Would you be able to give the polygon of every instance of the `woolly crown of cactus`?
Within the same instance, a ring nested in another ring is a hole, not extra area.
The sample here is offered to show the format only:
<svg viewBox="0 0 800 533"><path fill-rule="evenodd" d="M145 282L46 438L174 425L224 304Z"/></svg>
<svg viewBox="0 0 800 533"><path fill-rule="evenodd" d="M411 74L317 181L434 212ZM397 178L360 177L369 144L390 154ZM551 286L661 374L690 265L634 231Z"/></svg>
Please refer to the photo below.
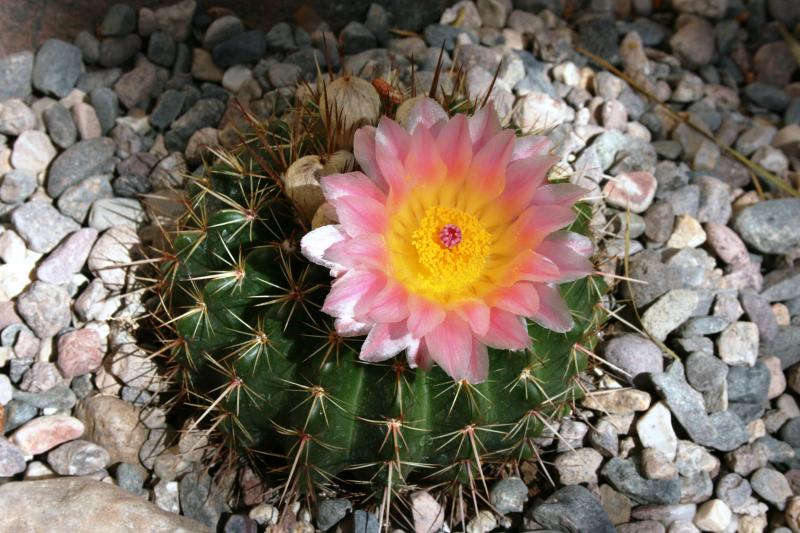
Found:
<svg viewBox="0 0 800 533"><path fill-rule="evenodd" d="M459 113L451 118L437 102L425 97L410 110L407 130L385 116L376 127L366 126L355 132L354 155L362 171L330 175L320 178L325 198L334 207L339 223L316 229L302 238L302 250L308 259L329 268L335 280L321 310L335 317L336 331L345 337L368 333L359 357L368 362L381 362L405 351L409 365L429 369L433 361L454 379L480 383L487 378L489 367L488 347L521 350L531 346L525 317L555 332L569 332L573 324L569 310L553 284L580 279L594 270L589 259L594 247L587 237L561 229L575 221L574 204L586 191L570 183L548 184L544 178L558 158L548 154L549 140L536 136L517 138L512 130L502 129L496 111L489 105L471 117Z"/></svg>

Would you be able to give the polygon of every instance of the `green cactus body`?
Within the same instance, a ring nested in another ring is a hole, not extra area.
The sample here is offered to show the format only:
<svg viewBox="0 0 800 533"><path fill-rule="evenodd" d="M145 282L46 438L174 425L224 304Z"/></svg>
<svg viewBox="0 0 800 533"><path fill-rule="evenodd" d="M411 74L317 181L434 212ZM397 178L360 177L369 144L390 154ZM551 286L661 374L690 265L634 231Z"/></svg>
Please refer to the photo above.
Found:
<svg viewBox="0 0 800 533"><path fill-rule="evenodd" d="M437 366L428 371L409 368L402 359L375 364L358 361L361 340L336 336L330 319L319 310L330 285L328 270L310 263L298 252L298 242L305 230L279 185L267 176L275 175L276 152L259 153L249 149L240 154L236 170L219 164L190 186L187 213L173 242L174 258L162 265L163 301L177 338L171 359L190 401L203 407L200 423L217 428L230 448L283 478L291 491L313 493L316 486L343 480L368 482L372 490L420 483L430 485L443 481L478 486L484 465L531 459L536 454L533 440L550 418L562 415L582 393L574 377L588 365L583 347L590 349L603 316L599 302L605 288L599 277L591 277L559 286L576 322L568 334L556 334L530 322L531 350L516 352L490 349L490 379L480 384L456 383ZM572 230L586 234L590 210L583 204ZM310 141L302 153L292 152L290 159L313 152ZM268 141L279 145L273 132Z"/></svg>

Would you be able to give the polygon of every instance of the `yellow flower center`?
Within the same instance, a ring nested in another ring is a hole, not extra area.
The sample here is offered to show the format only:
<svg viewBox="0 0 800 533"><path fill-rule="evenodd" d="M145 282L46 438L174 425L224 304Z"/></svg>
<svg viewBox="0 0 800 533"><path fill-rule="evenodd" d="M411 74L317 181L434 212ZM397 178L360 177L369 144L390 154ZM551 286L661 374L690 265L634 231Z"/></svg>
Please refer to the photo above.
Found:
<svg viewBox="0 0 800 533"><path fill-rule="evenodd" d="M490 250L491 236L475 216L454 208L439 206L432 206L427 209L417 228L411 235L411 243L416 252L419 268L411 284L417 292L440 300L462 293L474 284L482 275Z"/></svg>

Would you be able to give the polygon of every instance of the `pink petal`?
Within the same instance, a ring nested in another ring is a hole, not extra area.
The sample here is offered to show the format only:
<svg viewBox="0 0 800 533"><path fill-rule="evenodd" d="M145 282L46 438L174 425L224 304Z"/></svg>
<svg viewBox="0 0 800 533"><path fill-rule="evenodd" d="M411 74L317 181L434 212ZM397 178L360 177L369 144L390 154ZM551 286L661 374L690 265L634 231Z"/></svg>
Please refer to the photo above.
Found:
<svg viewBox="0 0 800 533"><path fill-rule="evenodd" d="M586 189L570 183L547 184L539 188L534 195L531 203L535 205L559 205L565 207L572 207L576 201L585 196L589 191Z"/></svg>
<svg viewBox="0 0 800 533"><path fill-rule="evenodd" d="M408 293L402 286L395 282L389 281L386 286L375 298L372 303L372 307L368 314L369 318L379 323L393 323L403 321L408 317L409 311L407 303L408 299Z"/></svg>
<svg viewBox="0 0 800 533"><path fill-rule="evenodd" d="M334 317L344 317L351 318L356 317L362 312L360 308L370 303L374 297L384 286L386 282L385 277L370 271L348 271L341 277L334 281L322 307L322 311Z"/></svg>
<svg viewBox="0 0 800 533"><path fill-rule="evenodd" d="M424 370L429 371L432 367L433 361L429 350L428 349L424 337L419 342L414 358L413 363L409 358L409 362L412 367L418 367Z"/></svg>
<svg viewBox="0 0 800 533"><path fill-rule="evenodd" d="M306 234L301 240L301 251L304 256L311 261L332 270L342 270L344 267L340 264L324 257L326 252L331 246L350 239L342 226L338 224L336 225L329 225L318 228Z"/></svg>
<svg viewBox="0 0 800 533"><path fill-rule="evenodd" d="M488 306L482 300L469 300L460 304L456 311L469 325L474 334L480 336L485 335L489 327L489 319L490 311Z"/></svg>
<svg viewBox="0 0 800 533"><path fill-rule="evenodd" d="M590 274L594 271L594 266L587 258L575 252L571 249L564 245L559 243L545 240L537 248L537 252L548 258L557 266L560 273L558 282L572 281L582 278Z"/></svg>
<svg viewBox="0 0 800 533"><path fill-rule="evenodd" d="M547 235L572 223L577 215L571 209L560 206L532 206L522 213L510 229L517 241L531 247L541 242Z"/></svg>
<svg viewBox="0 0 800 533"><path fill-rule="evenodd" d="M410 135L400 125L385 116L380 119L375 136L375 153L377 164L383 177L391 189L398 194L403 194L406 189L405 170L402 163L407 155L411 140Z"/></svg>
<svg viewBox="0 0 800 533"><path fill-rule="evenodd" d="M428 300L410 293L408 300L409 316L407 322L408 328L413 334L415 338L421 338L438 326L445 319L445 312L440 306Z"/></svg>
<svg viewBox="0 0 800 533"><path fill-rule="evenodd" d="M573 322L569 309L557 289L548 285L542 284L537 284L536 288L539 295L540 305L538 311L529 317L542 326L555 332L564 333L572 329L574 323Z"/></svg>
<svg viewBox="0 0 800 533"><path fill-rule="evenodd" d="M518 282L511 286L498 289L492 295L492 300L493 306L517 315L528 316L537 311L539 303L536 290L532 283L526 282Z"/></svg>
<svg viewBox="0 0 800 533"><path fill-rule="evenodd" d="M530 344L530 340L526 326L525 319L513 313L496 308L492 308L490 318L490 327L487 333L480 340L489 346L500 349L504 349L519 350L527 348Z"/></svg>
<svg viewBox="0 0 800 533"><path fill-rule="evenodd" d="M476 383L485 379L488 368L488 355L485 350L476 349L469 325L454 313L449 313L444 321L434 330L425 337L425 342L432 358L445 372L455 380L465 379L471 382Z"/></svg>
<svg viewBox="0 0 800 533"><path fill-rule="evenodd" d="M528 158L512 161L507 168L505 189L498 200L503 204L505 210L510 213L517 213L528 208L537 191L545 180L550 168L560 159L556 156L542 155L535 155Z"/></svg>
<svg viewBox="0 0 800 533"><path fill-rule="evenodd" d="M354 237L366 233L383 233L387 223L387 213L384 205L372 198L351 196L344 196L329 201L335 209L341 225L349 235Z"/></svg>
<svg viewBox="0 0 800 533"><path fill-rule="evenodd" d="M594 245L591 239L583 235L574 232L566 231L559 231L551 234L546 238L546 242L551 242L561 244L567 247L576 253L584 257L590 257L594 252Z"/></svg>
<svg viewBox="0 0 800 533"><path fill-rule="evenodd" d="M348 317L335 318L334 324L337 334L343 337L349 337L367 335L372 328L374 324L360 322Z"/></svg>
<svg viewBox="0 0 800 533"><path fill-rule="evenodd" d="M329 201L344 196L368 197L385 204L386 196L370 178L361 172L351 172L343 174L336 174L325 176L320 179L320 184L326 199Z"/></svg>
<svg viewBox="0 0 800 533"><path fill-rule="evenodd" d="M376 128L373 126L364 126L355 131L353 144L354 148L354 156L359 166L363 171L376 185L381 191L386 192L389 186L383 177L377 162L375 146L375 140Z"/></svg>
<svg viewBox="0 0 800 533"><path fill-rule="evenodd" d="M528 251L520 256L520 261L514 265L519 279L531 282L548 282L557 281L561 279L562 274L557 264L548 257L533 251Z"/></svg>
<svg viewBox="0 0 800 533"><path fill-rule="evenodd" d="M415 132L416 128L420 124L429 129L440 121L448 119L448 115L438 102L428 97L422 97L419 102L415 104L409 112L407 129L411 132Z"/></svg>
<svg viewBox="0 0 800 533"><path fill-rule="evenodd" d="M372 329L362 345L359 357L361 360L369 362L377 362L384 361L397 355L408 347L411 338L410 334L402 324L377 324Z"/></svg>
<svg viewBox="0 0 800 533"><path fill-rule="evenodd" d="M413 133L409 150L405 160L405 169L409 176L419 183L440 182L445 178L447 169L438 152L435 141L427 128L423 127L419 127Z"/></svg>
<svg viewBox="0 0 800 533"><path fill-rule="evenodd" d="M515 146L511 157L511 161L528 158L537 155L547 155L551 145L550 141L546 136L532 135L527 135L516 139Z"/></svg>
<svg viewBox="0 0 800 533"><path fill-rule="evenodd" d="M347 239L333 244L325 251L323 258L333 264L340 265L346 269L365 268L381 269L385 267L387 254L384 238L379 234L363 234L356 237Z"/></svg>
<svg viewBox="0 0 800 533"><path fill-rule="evenodd" d="M484 146L474 156L470 167L468 181L483 193L485 201L490 201L498 197L505 187L506 171L511 152L513 148L514 134L511 130L503 130L486 142Z"/></svg>
<svg viewBox="0 0 800 533"><path fill-rule="evenodd" d="M489 140L497 135L501 130L501 123L493 105L490 104L480 109L471 116L468 120L470 135L473 147L473 152L478 153Z"/></svg>
<svg viewBox="0 0 800 533"><path fill-rule="evenodd" d="M442 158L448 169L448 174L451 179L460 179L464 177L470 166L473 155L471 141L469 135L469 127L466 116L462 114L457 114L443 126L436 138L437 145Z"/></svg>

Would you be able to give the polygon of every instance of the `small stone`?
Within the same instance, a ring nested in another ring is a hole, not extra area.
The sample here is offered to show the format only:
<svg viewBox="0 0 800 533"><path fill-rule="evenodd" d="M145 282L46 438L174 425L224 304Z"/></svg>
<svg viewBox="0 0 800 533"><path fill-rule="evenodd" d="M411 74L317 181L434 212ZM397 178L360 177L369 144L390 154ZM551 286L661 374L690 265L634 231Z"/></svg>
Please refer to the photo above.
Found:
<svg viewBox="0 0 800 533"><path fill-rule="evenodd" d="M691 17L685 21L683 25L679 27L669 42L673 52L687 67L700 67L709 63L713 57L715 46L713 29L707 21L698 17Z"/></svg>
<svg viewBox="0 0 800 533"><path fill-rule="evenodd" d="M7 478L25 471L26 465L25 459L22 452L6 438L0 436L0 478Z"/></svg>
<svg viewBox="0 0 800 533"><path fill-rule="evenodd" d="M107 12L100 26L100 33L104 36L116 36L129 34L135 31L137 19L135 10L129 5L122 3L118 3L112 5Z"/></svg>
<svg viewBox="0 0 800 533"><path fill-rule="evenodd" d="M665 480L661 479L645 479L638 472L634 464L630 459L613 458L606 463L601 472L614 488L639 503L674 504L680 501L680 481L676 479Z"/></svg>
<svg viewBox="0 0 800 533"><path fill-rule="evenodd" d="M29 51L25 51L7 55L0 60L0 102L13 98L24 98L31 94L31 81L34 61L33 54Z"/></svg>
<svg viewBox="0 0 800 533"><path fill-rule="evenodd" d="M633 389L614 389L605 391L597 391L587 396L583 399L582 404L585 408L599 411L610 414L627 414L639 411L647 410L650 405L650 397L646 392Z"/></svg>
<svg viewBox="0 0 800 533"><path fill-rule="evenodd" d="M709 392L718 389L726 380L728 373L728 369L727 365L715 356L701 353L692 353L686 360L686 377L688 381L694 389L700 392Z"/></svg>
<svg viewBox="0 0 800 533"><path fill-rule="evenodd" d="M317 513L317 528L323 531L326 531L343 520L347 513L352 509L352 505L348 499L331 499L329 500L322 500L318 502Z"/></svg>
<svg viewBox="0 0 800 533"><path fill-rule="evenodd" d="M194 48L193 51L191 73L194 78L199 80L213 82L221 82L224 72L214 61L210 53L200 48Z"/></svg>
<svg viewBox="0 0 800 533"><path fill-rule="evenodd" d="M706 238L706 234L697 220L689 215L679 215L677 219L673 232L666 244L669 248L693 248L699 246L705 242Z"/></svg>
<svg viewBox="0 0 800 533"><path fill-rule="evenodd" d="M50 467L57 473L63 475L87 475L103 469L109 464L109 454L104 448L85 440L74 440L64 444L48 452L47 461Z"/></svg>
<svg viewBox="0 0 800 533"><path fill-rule="evenodd" d="M248 516L256 521L260 525L274 525L279 521L280 513L273 505L262 503L252 508L248 514ZM412 502L413 500L413 494L412 496Z"/></svg>
<svg viewBox="0 0 800 533"><path fill-rule="evenodd" d="M97 230L90 228L81 228L68 236L40 264L36 272L39 280L58 285L69 283L75 273L79 273L88 258L89 252L97 237Z"/></svg>
<svg viewBox="0 0 800 533"><path fill-rule="evenodd" d="M623 209L629 209L635 213L642 213L649 207L653 200L657 186L657 182L654 176L647 172L630 172L619 175L608 182L604 188L603 192L609 205Z"/></svg>
<svg viewBox="0 0 800 533"><path fill-rule="evenodd" d="M185 151L185 159L188 164L194 166L201 164L203 160L203 156L209 154L208 149L219 144L219 140L218 129L211 127L206 127L200 129L191 135L188 141Z"/></svg>
<svg viewBox="0 0 800 533"><path fill-rule="evenodd" d="M150 97L156 88L158 80L158 72L156 67L148 61L144 60L132 70L122 75L114 85L114 89L119 98L119 101L128 109L132 109L145 103Z"/></svg>
<svg viewBox="0 0 800 533"><path fill-rule="evenodd" d="M258 30L251 30L234 36L220 43L213 47L212 54L215 63L221 67L226 68L234 65L254 63L263 57L266 51L266 34Z"/></svg>
<svg viewBox="0 0 800 533"><path fill-rule="evenodd" d="M180 513L179 496L179 487L177 481L167 481L161 480L153 487L154 497L154 502L159 508L171 513Z"/></svg>
<svg viewBox="0 0 800 533"><path fill-rule="evenodd" d="M109 88L105 87L99 87L91 91L89 96L91 105L99 122L101 135L107 135L115 125L119 112L119 107L118 98L115 92Z"/></svg>
<svg viewBox="0 0 800 533"><path fill-rule="evenodd" d="M56 157L50 168L47 185L47 192L51 197L56 198L68 188L86 178L100 173L111 166L115 148L114 143L111 139L103 137L81 141L72 146Z"/></svg>
<svg viewBox="0 0 800 533"><path fill-rule="evenodd" d="M780 359L774 356L762 357L762 361L769 371L770 378L769 381L769 387L767 393L767 399L771 400L777 398L782 395L786 388L786 378L783 372Z"/></svg>
<svg viewBox="0 0 800 533"><path fill-rule="evenodd" d="M645 229L645 234L650 240L660 243L664 242L669 238L672 233L675 216L672 204L668 202L657 202L650 207L646 212L644 218L646 226Z"/></svg>
<svg viewBox="0 0 800 533"><path fill-rule="evenodd" d="M83 68L81 50L75 46L57 39L48 39L36 52L32 77L33 87L42 92L60 98L66 96L73 88Z"/></svg>
<svg viewBox="0 0 800 533"><path fill-rule="evenodd" d="M93 107L87 103L79 102L72 107L73 120L77 128L79 135L82 140L99 137L102 133L102 129L96 113Z"/></svg>
<svg viewBox="0 0 800 533"><path fill-rule="evenodd" d="M49 415L36 418L26 423L12 434L10 441L16 445L23 454L31 456L46 452L63 443L79 438L84 432L84 425L78 419L65 415Z"/></svg>
<svg viewBox="0 0 800 533"><path fill-rule="evenodd" d="M139 451L147 437L147 430L140 421L140 412L138 408L116 397L102 395L88 397L80 401L75 410L75 416L85 424L86 430L84 438L101 446L109 453L109 464L124 462L138 464L139 460L138 456Z"/></svg>
<svg viewBox="0 0 800 533"><path fill-rule="evenodd" d="M126 225L111 228L104 232L94 245L88 259L88 266L95 275L103 280L107 287L114 289L118 289L124 286L126 278L127 266L131 261L131 254L134 248L139 245L139 239L134 226Z"/></svg>
<svg viewBox="0 0 800 533"><path fill-rule="evenodd" d="M0 184L0 201L10 204L18 204L24 201L28 198L35 192L37 185L36 174L32 171L25 169L13 169L4 175Z"/></svg>
<svg viewBox="0 0 800 533"><path fill-rule="evenodd" d="M78 47L81 51L83 62L88 65L93 65L97 63L100 53L100 42L93 34L87 31L81 31L75 38L73 44Z"/></svg>
<svg viewBox="0 0 800 533"><path fill-rule="evenodd" d="M748 476L756 470L767 465L768 459L768 451L766 446L758 442L754 442L740 447L733 451L725 454L725 463L732 471L744 477Z"/></svg>
<svg viewBox="0 0 800 533"><path fill-rule="evenodd" d="M720 358L727 364L731 366L745 365L751 366L755 363L759 350L759 345L758 328L753 322L735 322L722 332L717 342L717 346Z"/></svg>
<svg viewBox="0 0 800 533"><path fill-rule="evenodd" d="M184 41L189 35L192 19L195 13L198 3L194 0L182 0L180 2L156 9L155 12L144 9L140 10L139 28L142 35L148 35L157 30L163 31L169 33L177 41ZM143 31L144 19L150 18L151 22L152 31Z"/></svg>
<svg viewBox="0 0 800 533"><path fill-rule="evenodd" d="M677 449L678 441L671 423L671 417L669 409L661 402L656 402L639 420L636 425L638 435L642 445L646 448L652 448L661 452L670 461L674 460Z"/></svg>
<svg viewBox="0 0 800 533"><path fill-rule="evenodd" d="M103 198L95 201L92 205L89 217L89 225L98 231L102 231L117 226L132 226L136 227L145 219L145 214L140 202L132 198Z"/></svg>
<svg viewBox="0 0 800 533"><path fill-rule="evenodd" d="M564 453L558 456L555 461L554 465L559 474L559 479L563 485L575 485L583 483L597 483L597 471L602 462L603 458L598 452L591 448L581 448L576 450Z"/></svg>
<svg viewBox="0 0 800 533"><path fill-rule="evenodd" d="M206 30L203 40L203 46L210 51L214 46L244 32L244 26L242 22L239 18L232 15L226 15L213 21Z"/></svg>
<svg viewBox="0 0 800 533"><path fill-rule="evenodd" d="M16 136L26 131L34 129L36 125L36 117L32 110L23 102L18 99L10 99L0 103L0 134Z"/></svg>
<svg viewBox="0 0 800 533"><path fill-rule="evenodd" d="M170 145L169 141L172 137L174 146L170 149L182 150L185 146L192 134L201 129L207 127L217 127L225 110L225 104L219 100L213 99L201 99L196 103L185 113L173 123L168 135L168 148Z"/></svg>
<svg viewBox="0 0 800 533"><path fill-rule="evenodd" d="M782 112L789 106L790 100L786 92L779 88L774 86L759 82L754 82L747 85L744 89L744 94L751 102L760 107L773 111Z"/></svg>
<svg viewBox="0 0 800 533"><path fill-rule="evenodd" d="M85 220L92 203L97 199L109 197L113 195L112 187L107 176L100 175L87 178L65 190L58 199L57 204L60 211L74 220L83 223Z"/></svg>
<svg viewBox="0 0 800 533"><path fill-rule="evenodd" d="M673 463L660 451L654 448L646 448L642 451L640 460L642 472L645 478L652 480L670 480L676 478L678 474L677 469Z"/></svg>
<svg viewBox="0 0 800 533"><path fill-rule="evenodd" d="M70 296L63 287L39 281L35 281L19 298L17 308L20 315L39 339L46 339L53 336L69 324L71 319L70 306Z"/></svg>
<svg viewBox="0 0 800 533"><path fill-rule="evenodd" d="M561 100L557 100L549 95L542 92L528 92L514 105L513 118L523 132L539 131L552 129L564 122L572 122L576 116L574 110Z"/></svg>
<svg viewBox="0 0 800 533"><path fill-rule="evenodd" d="M699 507L695 516L693 522L697 527L704 531L717 532L722 532L726 531L733 517L731 510L721 499L715 499L707 502Z"/></svg>
<svg viewBox="0 0 800 533"><path fill-rule="evenodd" d="M762 498L780 510L784 510L788 498L794 495L785 476L779 472L767 467L758 469L750 479L750 483L754 491Z"/></svg>
<svg viewBox="0 0 800 533"><path fill-rule="evenodd" d="M705 448L689 441L681 440L678 444L675 462L679 472L682 476L689 477L694 477L703 472L710 473L719 467L719 460L708 452Z"/></svg>
<svg viewBox="0 0 800 533"><path fill-rule="evenodd" d="M418 491L411 494L412 513L415 533L422 533L430 531L437 531L441 529L444 523L444 511L440 503L426 491ZM505 513L495 506L499 514L505 514ZM526 489L526 498L527 496L527 487Z"/></svg>
<svg viewBox="0 0 800 533"><path fill-rule="evenodd" d="M139 35L133 34L123 36L105 38L100 44L99 64L105 68L115 67L120 67L128 63L135 58L142 46L142 41Z"/></svg>
<svg viewBox="0 0 800 533"><path fill-rule="evenodd" d="M615 529L604 509L595 496L585 488L579 485L571 485L558 490L532 511L533 519L542 526L549 529L574 533L585 531L590 531L598 533L614 533Z"/></svg>
<svg viewBox="0 0 800 533"><path fill-rule="evenodd" d="M268 74L269 81L275 88L294 87L302 76L302 70L298 65L287 63L275 63L269 67Z"/></svg>
<svg viewBox="0 0 800 533"><path fill-rule="evenodd" d="M784 516L787 524L793 533L800 531L800 497L792 496L787 500L785 514Z"/></svg>
<svg viewBox="0 0 800 533"><path fill-rule="evenodd" d="M57 349L58 355L57 364L63 375L68 378L79 376L91 372L100 366L105 352L105 346L97 331L93 328L87 327L69 332L59 337Z"/></svg>
<svg viewBox="0 0 800 533"><path fill-rule="evenodd" d="M736 266L743 265L749 262L749 258L746 247L744 243L735 232L726 226L712 222L708 222L705 227L708 242L711 249L721 260L730 265Z"/></svg>
<svg viewBox="0 0 800 533"><path fill-rule="evenodd" d="M77 138L77 129L68 110L61 103L57 103L43 111L43 119L51 140L59 147L63 149L67 148L76 142Z"/></svg>
<svg viewBox="0 0 800 533"><path fill-rule="evenodd" d="M496 511L502 515L510 513L523 512L524 504L528 497L528 490L526 485L520 478L514 477L510 477L497 482L492 489L490 494L492 505Z"/></svg>
<svg viewBox="0 0 800 533"><path fill-rule="evenodd" d="M702 395L690 387L685 381L683 365L676 360L664 373L651 376L653 384L675 417L695 442L723 451L731 451L748 440L748 436L743 423L734 413L726 411L715 412L707 416L705 406Z"/></svg>
<svg viewBox="0 0 800 533"><path fill-rule="evenodd" d="M615 525L623 524L630 521L631 513L631 502L626 496L616 491L608 485L602 484L599 488L599 493L601 502L611 521Z"/></svg>
<svg viewBox="0 0 800 533"><path fill-rule="evenodd" d="M172 36L164 32L158 31L150 35L148 43L147 52L148 58L154 63L161 66L169 68L175 63L177 52L177 45Z"/></svg>
<svg viewBox="0 0 800 533"><path fill-rule="evenodd" d="M668 334L688 319L693 313L699 302L699 297L695 291L680 289L674 289L659 298L642 316L642 323L645 329L659 341L665 340Z"/></svg>
<svg viewBox="0 0 800 533"><path fill-rule="evenodd" d="M15 142L10 160L15 169L25 169L37 173L44 171L56 155L57 151L46 134L40 131L30 130L21 133Z"/></svg>
<svg viewBox="0 0 800 533"><path fill-rule="evenodd" d="M608 363L628 373L631 383L641 373L658 373L663 371L663 355L661 349L654 343L645 337L637 334L622 334L611 339L603 348L603 356Z"/></svg>
<svg viewBox="0 0 800 533"><path fill-rule="evenodd" d="M39 201L33 201L25 204L14 210L11 217L12 224L17 233L24 239L30 249L42 253L49 252L68 234L80 228L74 221L62 215L54 208L50 204Z"/></svg>

